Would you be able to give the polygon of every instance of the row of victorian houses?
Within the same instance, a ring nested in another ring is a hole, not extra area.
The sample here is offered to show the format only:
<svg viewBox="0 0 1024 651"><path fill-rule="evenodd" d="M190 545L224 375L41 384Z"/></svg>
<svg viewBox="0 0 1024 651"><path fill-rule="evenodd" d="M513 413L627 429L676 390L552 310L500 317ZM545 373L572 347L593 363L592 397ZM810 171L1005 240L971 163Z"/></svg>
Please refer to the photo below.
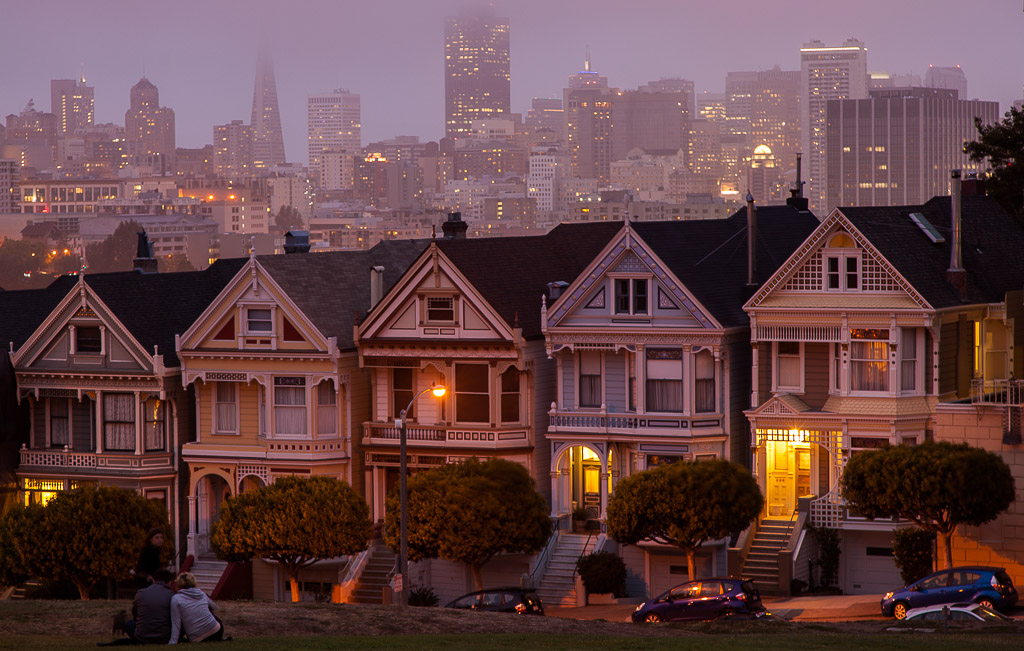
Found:
<svg viewBox="0 0 1024 651"><path fill-rule="evenodd" d="M798 195L785 206L753 207L716 221L564 224L539 237L465 239L466 224L453 213L437 239L381 242L373 250L224 259L197 273L149 274L146 248L139 249L142 271L60 278L44 290L0 292L0 332L11 372L3 380L17 398L3 420L21 501L38 501L88 482L128 487L166 505L180 556L210 557L209 533L223 499L290 475L327 475L344 480L365 496L375 522L384 516L385 496L399 481L399 411L432 382L449 388L444 398L419 397L407 418L411 472L471 457L503 457L525 465L562 525L542 554L496 558L484 570L487 583L518 583L523 574L540 584L559 546L569 544L568 516L581 505L600 523L617 482L637 472L679 460L725 458L750 468L766 497L764 513L746 533L704 545L698 564L703 574L747 574L784 593L793 579L812 580L808 567L817 552L803 524L838 528L842 539L840 587L848 593L880 593L900 583L892 558L892 530L907 523L865 520L846 507L836 488L846 462L860 451L933 439L965 441L1002 454L1019 478L1024 472L1020 409L1024 356L1014 354L1024 332L1014 324L1024 310L1024 231L971 181L953 180L954 193L915 207L838 208L819 220ZM1018 582L1024 581L1024 504L1022 499L992 524L959 531L954 559L1005 566ZM637 596L652 595L687 579L685 556L661 545L619 546L600 533L595 546L620 552L630 569L629 590ZM471 579L461 566L435 561L413 564L412 584L431 586L444 599L468 591ZM255 563L252 581L256 597L282 598L284 577L272 565ZM310 579L334 584L357 580L366 558L309 570ZM777 542L766 547L761 533L778 531Z"/></svg>

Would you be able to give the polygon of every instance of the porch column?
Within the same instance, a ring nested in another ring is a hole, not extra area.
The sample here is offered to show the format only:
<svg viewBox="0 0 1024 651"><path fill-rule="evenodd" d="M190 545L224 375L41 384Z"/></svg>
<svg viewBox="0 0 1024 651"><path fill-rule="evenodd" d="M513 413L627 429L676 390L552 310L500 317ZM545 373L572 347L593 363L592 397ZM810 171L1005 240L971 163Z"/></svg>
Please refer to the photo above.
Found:
<svg viewBox="0 0 1024 651"><path fill-rule="evenodd" d="M97 388L96 395L96 404L95 417L96 421L95 425L96 429L96 452L101 455L104 451L104 441L103 412L104 408L102 391Z"/></svg>
<svg viewBox="0 0 1024 651"><path fill-rule="evenodd" d="M187 546L187 554L192 556L198 559L197 538L196 524L197 518L196 497L194 494L187 496L188 508L188 523Z"/></svg>
<svg viewBox="0 0 1024 651"><path fill-rule="evenodd" d="M551 511L550 516L554 518L559 515L562 499L560 482L559 481L560 473L557 469L549 472L551 483L551 493L552 497L551 504Z"/></svg>
<svg viewBox="0 0 1024 651"><path fill-rule="evenodd" d="M141 399L140 392L136 391L134 394L135 450L134 454L137 456L142 455L144 450L143 445L142 427L141 420L143 416L143 411L141 407Z"/></svg>
<svg viewBox="0 0 1024 651"><path fill-rule="evenodd" d="M606 460L602 460L602 469L599 475L599 484L600 506L599 519L603 520L605 519L609 496L608 491L608 480L611 474L608 470Z"/></svg>
<svg viewBox="0 0 1024 651"><path fill-rule="evenodd" d="M564 380L563 375L563 351L559 351L555 354L556 372L556 385L557 389L555 399L558 411L563 408L563 393L562 389Z"/></svg>
<svg viewBox="0 0 1024 651"><path fill-rule="evenodd" d="M644 344L636 344L635 366L636 390L636 413L641 414L646 413L646 373L645 350Z"/></svg>
<svg viewBox="0 0 1024 651"><path fill-rule="evenodd" d="M750 408L756 408L760 403L758 380L759 376L759 343L756 339L751 341L752 354L751 375L751 385L752 389L751 396Z"/></svg>

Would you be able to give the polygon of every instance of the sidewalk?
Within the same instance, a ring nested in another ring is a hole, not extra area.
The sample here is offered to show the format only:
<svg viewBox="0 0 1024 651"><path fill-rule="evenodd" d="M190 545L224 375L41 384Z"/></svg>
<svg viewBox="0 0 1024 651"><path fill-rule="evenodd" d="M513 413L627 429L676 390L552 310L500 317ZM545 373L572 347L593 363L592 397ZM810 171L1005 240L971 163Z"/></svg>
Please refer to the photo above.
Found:
<svg viewBox="0 0 1024 651"><path fill-rule="evenodd" d="M772 613L792 621L852 621L872 619L882 619L880 608L881 595L822 595L820 596L770 597L763 598L764 605ZM548 616L586 620L629 621L631 613L635 610L636 605L601 604L578 607L549 607L544 610Z"/></svg>

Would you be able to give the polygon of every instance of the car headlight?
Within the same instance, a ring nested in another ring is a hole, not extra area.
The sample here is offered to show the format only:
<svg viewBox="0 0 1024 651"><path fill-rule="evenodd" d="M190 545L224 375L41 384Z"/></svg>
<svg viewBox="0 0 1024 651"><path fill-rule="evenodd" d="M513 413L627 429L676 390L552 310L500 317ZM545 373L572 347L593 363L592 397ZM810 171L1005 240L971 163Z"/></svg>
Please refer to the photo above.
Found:
<svg viewBox="0 0 1024 651"><path fill-rule="evenodd" d="M883 600L887 600L891 598L893 596L894 592L888 592L884 595Z"/></svg>
<svg viewBox="0 0 1024 651"><path fill-rule="evenodd" d="M646 602L642 602L636 607L634 612L641 610L644 606L645 606Z"/></svg>

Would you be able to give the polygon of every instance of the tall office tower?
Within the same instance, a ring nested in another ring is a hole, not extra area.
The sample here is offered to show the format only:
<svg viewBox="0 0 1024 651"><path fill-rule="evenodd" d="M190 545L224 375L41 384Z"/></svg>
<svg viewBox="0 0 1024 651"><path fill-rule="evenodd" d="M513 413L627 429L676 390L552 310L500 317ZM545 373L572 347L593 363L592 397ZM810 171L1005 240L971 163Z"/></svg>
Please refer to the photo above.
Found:
<svg viewBox="0 0 1024 651"><path fill-rule="evenodd" d="M735 135L748 135L753 108L753 95L758 73L754 71L742 71L738 72L728 72L726 76L725 87L726 127L728 133Z"/></svg>
<svg viewBox="0 0 1024 651"><path fill-rule="evenodd" d="M645 91L639 90L622 92L615 99L613 121L613 143L612 160L624 160L631 149L638 148L646 150L684 150L688 149L690 115L689 106L691 94L687 91Z"/></svg>
<svg viewBox="0 0 1024 651"><path fill-rule="evenodd" d="M535 199L537 212L545 213L556 210L556 204L562 182L569 174L569 159L568 152L562 147L552 145L534 147L531 152L528 163L527 188L528 196Z"/></svg>
<svg viewBox="0 0 1024 651"><path fill-rule="evenodd" d="M564 127L564 112L562 99L556 98L538 98L534 97L531 106L524 123L537 129L546 128L561 134Z"/></svg>
<svg viewBox="0 0 1024 651"><path fill-rule="evenodd" d="M456 139L467 137L470 133L472 120L506 117L510 114L510 68L509 23L507 18L496 17L493 6L488 5L475 8L467 8L457 15L446 19L444 32L445 78L445 137Z"/></svg>
<svg viewBox="0 0 1024 651"><path fill-rule="evenodd" d="M361 120L360 95L344 89L337 89L333 92L310 95L307 101L307 131L309 168L315 184L319 184L325 179L322 154L327 151L350 156L358 156L361 149Z"/></svg>
<svg viewBox="0 0 1024 651"><path fill-rule="evenodd" d="M258 64L254 90L251 120L254 142L254 167L259 168L269 168L286 162L285 151L279 111L273 62L265 48L261 48L258 57Z"/></svg>
<svg viewBox="0 0 1024 651"><path fill-rule="evenodd" d="M218 176L226 178L236 178L249 175L253 167L253 130L251 126L244 124L242 120L234 120L229 124L213 126L214 154L213 161L214 173Z"/></svg>
<svg viewBox="0 0 1024 651"><path fill-rule="evenodd" d="M806 193L811 209L823 215L835 206L825 205L826 183L825 139L826 109L828 100L851 99L863 99L867 97L868 80L867 67L867 49L863 42L850 38L840 46L830 47L817 40L803 44L801 51L801 125L803 160L806 164Z"/></svg>
<svg viewBox="0 0 1024 651"><path fill-rule="evenodd" d="M74 134L78 129L92 126L94 119L94 88L86 85L84 75L80 80L70 79L51 80L51 112L58 117L60 132L64 134Z"/></svg>
<svg viewBox="0 0 1024 651"><path fill-rule="evenodd" d="M786 71L776 66L770 70L758 71L756 79L751 88L751 112L749 116L749 144L754 148L765 144L775 156L775 170L781 174L795 169L796 152L801 151L800 112L800 71Z"/></svg>
<svg viewBox="0 0 1024 651"><path fill-rule="evenodd" d="M656 81L651 81L646 84L639 86L637 90L641 92L656 93L683 93L687 99L685 106L687 113L688 119L694 119L696 116L695 86L693 81L681 78L662 78Z"/></svg>
<svg viewBox="0 0 1024 651"><path fill-rule="evenodd" d="M7 214L14 213L17 203L15 200L15 192L18 186L19 172L19 163L17 160L8 158L0 158L0 214Z"/></svg>
<svg viewBox="0 0 1024 651"><path fill-rule="evenodd" d="M173 168L175 153L175 118L173 110L167 107L161 107L159 103L159 90L145 76L130 89L130 105L125 114L125 139L139 143L138 154L145 156L159 156L162 171L168 171Z"/></svg>
<svg viewBox="0 0 1024 651"><path fill-rule="evenodd" d="M572 90L567 89L566 113L567 117L567 143L570 155L572 175L577 178L597 179L599 183L607 183L610 177L610 165L613 160L613 111L618 98L616 89L589 87Z"/></svg>
<svg viewBox="0 0 1024 651"><path fill-rule="evenodd" d="M977 137L974 120L977 116L987 125L999 120L998 102L958 99L956 90L923 88L872 89L867 100L834 100L827 103L826 141L827 145L827 206L907 205L923 203L933 196L949 194L950 170L980 171L983 167L963 153L964 143Z"/></svg>
<svg viewBox="0 0 1024 651"><path fill-rule="evenodd" d="M968 99L967 90L967 80L965 74L959 65L952 67L943 67L930 65L925 75L924 86L931 88L953 89L958 91L958 97L964 100Z"/></svg>
<svg viewBox="0 0 1024 651"><path fill-rule="evenodd" d="M589 47L587 47L584 69L568 77L568 84L563 90L563 109L564 111L562 136L564 140L568 140L569 111L568 108L570 91L589 88L608 89L608 82L607 78L592 70Z"/></svg>

